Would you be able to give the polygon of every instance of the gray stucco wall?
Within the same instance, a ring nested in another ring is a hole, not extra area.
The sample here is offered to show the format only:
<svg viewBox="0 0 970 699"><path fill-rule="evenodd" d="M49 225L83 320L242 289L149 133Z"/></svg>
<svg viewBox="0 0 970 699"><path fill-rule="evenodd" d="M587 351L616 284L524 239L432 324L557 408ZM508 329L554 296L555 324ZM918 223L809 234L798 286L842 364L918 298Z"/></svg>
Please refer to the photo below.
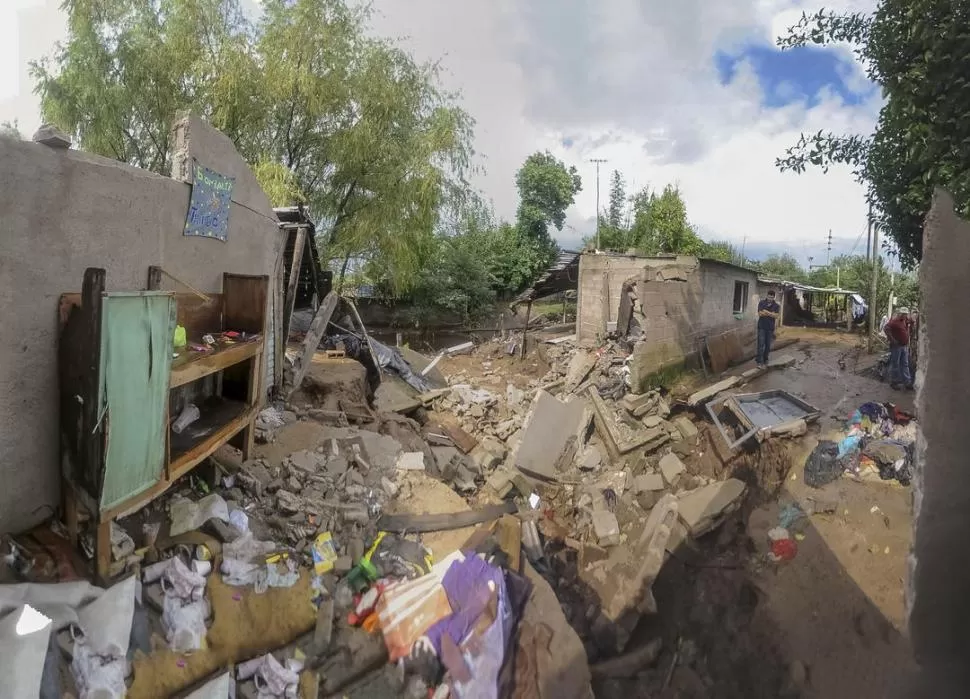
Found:
<svg viewBox="0 0 970 699"><path fill-rule="evenodd" d="M188 184L73 150L58 150L30 142L0 138L0 304L4 339L0 350L0 532L25 529L49 515L42 506L57 506L59 497L59 452L57 358L57 305L61 293L80 291L84 270L89 267L106 268L108 290L143 289L149 265L157 265L203 291L220 292L223 272L273 275L282 239L268 201L226 137L197 119L189 117L181 122L188 139L177 140L183 153L214 170L236 177L227 242L182 236L190 189ZM163 286L175 289L167 278Z"/></svg>
<svg viewBox="0 0 970 699"><path fill-rule="evenodd" d="M635 346L631 363L631 382L636 387L641 386L652 374L665 367L680 363L696 352L697 339L737 329L754 329L758 299L757 273L731 265L693 258L686 258L673 265L645 270L637 289L641 306L635 310L646 338ZM734 309L735 284L739 282L748 284L743 313L737 319Z"/></svg>
<svg viewBox="0 0 970 699"><path fill-rule="evenodd" d="M970 386L970 367L966 350L970 337L970 327L966 322L965 300L970 296L970 276L966 275L970 252L970 224L956 217L951 196L938 189L924 229L923 254L919 272L921 294L917 410L919 423L913 484L914 508L914 538L907 595L910 637L921 672L898 696L966 696L970 670L966 663L970 639L970 569L965 560L970 522L970 432L967 428L966 401Z"/></svg>

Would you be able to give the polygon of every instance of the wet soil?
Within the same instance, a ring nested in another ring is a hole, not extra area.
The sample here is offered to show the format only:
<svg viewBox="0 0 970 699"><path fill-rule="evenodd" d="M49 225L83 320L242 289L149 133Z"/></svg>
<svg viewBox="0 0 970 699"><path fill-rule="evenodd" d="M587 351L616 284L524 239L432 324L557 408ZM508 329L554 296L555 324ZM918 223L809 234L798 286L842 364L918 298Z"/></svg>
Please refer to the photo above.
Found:
<svg viewBox="0 0 970 699"><path fill-rule="evenodd" d="M686 462L690 471L720 478L739 476L751 486L744 509L698 543L698 547L669 558L653 588L659 612L642 620L631 646L659 636L665 642L658 661L634 679L599 681L595 687L598 697L870 697L885 696L913 662L905 633L904 588L907 555L912 539L911 490L892 483L840 479L819 490L808 487L802 479L803 463L820 438L833 438L854 408L867 401L892 402L912 412L914 394L894 391L867 372L880 355L866 355L855 335L802 330L803 343L778 352L796 357L794 367L769 373L741 389L744 393L783 388L822 410L820 421L802 439L765 443L769 453L726 460L715 429L702 434L702 447ZM767 530L778 525L780 508L795 501L807 506L809 497L838 503L834 513L809 515L791 528L798 533L798 553L791 562L769 563Z"/></svg>

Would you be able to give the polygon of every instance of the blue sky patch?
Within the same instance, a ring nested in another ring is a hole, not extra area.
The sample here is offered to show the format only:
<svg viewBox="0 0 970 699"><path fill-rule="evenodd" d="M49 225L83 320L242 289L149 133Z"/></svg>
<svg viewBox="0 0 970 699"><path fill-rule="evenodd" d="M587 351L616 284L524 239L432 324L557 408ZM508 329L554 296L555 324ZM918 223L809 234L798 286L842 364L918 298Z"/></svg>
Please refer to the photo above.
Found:
<svg viewBox="0 0 970 699"><path fill-rule="evenodd" d="M751 64L763 90L763 103L769 107L782 107L795 102L805 102L812 106L819 102L819 92L826 88L831 90L850 106L858 105L873 92L874 84L860 93L848 85L845 79L853 69L841 55L832 50L818 47L801 47L784 51L768 44L749 44L734 52L716 51L714 59L721 83L726 85L734 79L739 63L746 61Z"/></svg>

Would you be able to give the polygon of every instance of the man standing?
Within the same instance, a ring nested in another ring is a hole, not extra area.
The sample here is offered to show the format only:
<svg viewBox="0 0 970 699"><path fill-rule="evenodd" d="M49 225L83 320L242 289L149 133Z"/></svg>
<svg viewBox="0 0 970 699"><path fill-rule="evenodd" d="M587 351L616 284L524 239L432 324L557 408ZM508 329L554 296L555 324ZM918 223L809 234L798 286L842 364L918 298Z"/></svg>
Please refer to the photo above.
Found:
<svg viewBox="0 0 970 699"><path fill-rule="evenodd" d="M905 307L900 307L892 319L885 325L884 332L890 343L890 387L897 390L901 386L908 390L913 389L913 380L911 376L909 358L909 347L911 331L911 322L909 318L909 309Z"/></svg>
<svg viewBox="0 0 970 699"><path fill-rule="evenodd" d="M767 294L767 298L759 302L758 309L757 342L757 350L756 363L758 367L763 368L767 365L771 345L774 335L776 319L780 316L780 306L775 300L775 293L772 289Z"/></svg>

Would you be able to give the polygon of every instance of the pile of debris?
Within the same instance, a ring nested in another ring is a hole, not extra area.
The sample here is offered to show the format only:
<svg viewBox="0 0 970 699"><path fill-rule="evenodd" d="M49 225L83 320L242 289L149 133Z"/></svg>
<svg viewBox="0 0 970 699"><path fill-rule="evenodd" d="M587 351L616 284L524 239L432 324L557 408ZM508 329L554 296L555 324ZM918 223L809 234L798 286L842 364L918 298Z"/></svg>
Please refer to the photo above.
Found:
<svg viewBox="0 0 970 699"><path fill-rule="evenodd" d="M125 662L128 644L102 648L96 623L69 620L54 630L75 628L72 638L91 638L91 649L76 640L66 647L77 689L104 688L108 696L137 695L147 682L172 693L187 686L182 653L208 658L190 678L216 687L208 696L223 696L236 684L240 696L290 697L306 682L324 694L399 696L525 696L533 688L557 681L561 696L588 696L591 677L633 677L658 660L661 640L632 648L633 631L641 617L658 612L651 589L669 554L716 529L741 506L747 484L733 477L717 480L695 468L707 428L698 422L699 409L741 381L728 381L681 400L662 387L635 395L629 391L628 355L615 343L587 352L567 340L542 348L549 368L542 378L501 377L495 359L483 360L481 376L467 368L446 378L435 367L449 365L402 350L380 351L387 385L396 381L393 412L370 408L367 395L338 400L337 411L283 403L262 410L256 425L264 456L242 463L223 452L148 507L118 523L115 570L139 570L143 592L118 586L73 601L83 611L101 599L118 599L137 613L121 612L118 628L140 627L148 614L165 637L142 642L134 676ZM424 514L429 500L419 497L447 483L462 509ZM440 531L461 537L436 560L428 540ZM290 430L313 434L297 449L278 457ZM479 351L514 363L503 340ZM543 593L560 599L537 616ZM91 671L92 652L111 661ZM230 665L233 670L206 675L202 670ZM536 647L554 659L536 664ZM310 372L327 372L325 362L314 362ZM552 631L559 616L568 634Z"/></svg>
<svg viewBox="0 0 970 699"><path fill-rule="evenodd" d="M866 402L849 415L842 437L839 441L822 440L805 462L804 475L807 484L819 488L843 475L860 480L872 480L895 481L906 487L911 483L916 438L918 427L915 417L891 403Z"/></svg>
<svg viewBox="0 0 970 699"><path fill-rule="evenodd" d="M424 417L431 422L457 417L463 438L452 442L467 452L487 483L474 497L480 501L509 500L517 502L523 523L523 544L531 560L556 589L571 624L584 640L591 661L625 652L634 627L642 615L658 611L650 589L669 553L714 530L742 505L746 484L734 477L716 481L689 465L701 450L703 425L698 423L698 411L725 392L752 380L755 376L733 377L679 400L662 387L639 394L629 392L628 356L617 343L608 343L596 351L583 350L568 339L542 349L550 369L540 380L531 380L521 389L509 381L503 394L477 387L496 383L495 348L481 347L482 371L476 378L468 369L448 377L452 392L440 394L425 406ZM776 369L792 365L790 358L778 358ZM531 547L525 536L535 530ZM757 435L763 440L771 431Z"/></svg>

